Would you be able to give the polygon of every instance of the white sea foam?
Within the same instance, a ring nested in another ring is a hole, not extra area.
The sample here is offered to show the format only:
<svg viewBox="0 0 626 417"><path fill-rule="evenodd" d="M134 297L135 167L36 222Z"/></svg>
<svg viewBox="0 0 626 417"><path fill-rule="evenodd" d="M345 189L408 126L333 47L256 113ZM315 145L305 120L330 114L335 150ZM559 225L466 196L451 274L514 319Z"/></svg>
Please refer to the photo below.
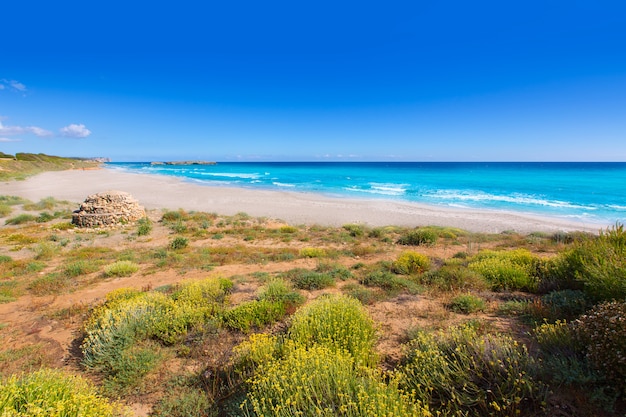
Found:
<svg viewBox="0 0 626 417"><path fill-rule="evenodd" d="M515 204L530 205L558 208L592 210L597 210L596 206L582 205L564 201L543 199L534 196L521 194L501 195L492 194L481 192L470 192L458 190L441 190L432 193L424 194L424 197L433 199L457 201L491 202L499 202Z"/></svg>
<svg viewBox="0 0 626 417"><path fill-rule="evenodd" d="M199 172L199 174L204 176L211 177L221 177L232 178L253 179L258 179L261 175L257 173L238 173L204 172Z"/></svg>
<svg viewBox="0 0 626 417"><path fill-rule="evenodd" d="M390 195L404 195L409 184L382 183L369 183L371 189L362 189L359 191L367 192L375 194Z"/></svg>
<svg viewBox="0 0 626 417"><path fill-rule="evenodd" d="M278 187L287 187L292 188L297 186L294 184L290 184L278 182L272 182L272 184Z"/></svg>

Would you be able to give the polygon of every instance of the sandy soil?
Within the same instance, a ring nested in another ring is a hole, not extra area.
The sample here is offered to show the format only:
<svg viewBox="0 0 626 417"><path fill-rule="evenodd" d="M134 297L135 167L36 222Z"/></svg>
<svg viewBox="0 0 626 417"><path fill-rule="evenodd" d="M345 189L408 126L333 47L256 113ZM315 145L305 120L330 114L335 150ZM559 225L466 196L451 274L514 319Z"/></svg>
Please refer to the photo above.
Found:
<svg viewBox="0 0 626 417"><path fill-rule="evenodd" d="M592 224L509 212L456 209L409 203L362 199L332 198L316 194L206 186L171 177L129 173L113 169L46 172L22 181L0 183L0 195L16 195L35 201L48 197L80 203L89 195L108 190L117 190L131 193L147 209L184 209L229 215L244 212L252 216L279 219L292 224L313 224L337 226L349 223L360 223L372 226L420 226L431 225L455 227L474 232L495 233L514 231L520 233L566 231L584 231L595 232L609 225Z"/></svg>

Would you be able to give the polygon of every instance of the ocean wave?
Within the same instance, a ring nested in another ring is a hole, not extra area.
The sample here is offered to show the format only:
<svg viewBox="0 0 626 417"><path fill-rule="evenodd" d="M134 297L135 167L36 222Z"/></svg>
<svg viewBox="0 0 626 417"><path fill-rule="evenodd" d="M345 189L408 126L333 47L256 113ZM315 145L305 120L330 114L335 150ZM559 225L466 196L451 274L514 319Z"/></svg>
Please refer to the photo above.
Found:
<svg viewBox="0 0 626 417"><path fill-rule="evenodd" d="M528 195L519 194L505 195L499 195L480 192L466 192L458 190L442 190L431 193L424 194L424 197L439 200L463 201L486 202L493 202L508 203L520 205L531 205L556 208L570 209L597 210L596 206L578 204L570 202L555 200L550 200Z"/></svg>
<svg viewBox="0 0 626 417"><path fill-rule="evenodd" d="M297 186L295 184L291 184L278 182L272 182L273 185L279 187L287 187L292 188Z"/></svg>
<svg viewBox="0 0 626 417"><path fill-rule="evenodd" d="M358 192L381 195L398 196L404 195L409 184L382 183L368 183L370 188L363 188L356 186L344 187L344 189L353 192Z"/></svg>
<svg viewBox="0 0 626 417"><path fill-rule="evenodd" d="M203 176L210 177L221 177L232 178L253 179L258 179L261 175L257 173L240 173L208 172L198 172L198 174Z"/></svg>

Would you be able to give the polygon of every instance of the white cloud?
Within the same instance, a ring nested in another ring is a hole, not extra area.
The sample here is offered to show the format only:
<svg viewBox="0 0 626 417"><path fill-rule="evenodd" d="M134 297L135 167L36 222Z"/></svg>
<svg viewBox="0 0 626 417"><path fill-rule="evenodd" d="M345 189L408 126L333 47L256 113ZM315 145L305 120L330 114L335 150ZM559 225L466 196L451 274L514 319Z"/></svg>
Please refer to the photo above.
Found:
<svg viewBox="0 0 626 417"><path fill-rule="evenodd" d="M86 128L84 124L71 124L60 129L61 135L65 137L74 138L84 138L90 135L91 131Z"/></svg>
<svg viewBox="0 0 626 417"><path fill-rule="evenodd" d="M0 90L6 89L7 87L10 89L20 92L26 92L27 88L24 84L16 80L1 79L0 82Z"/></svg>
<svg viewBox="0 0 626 417"><path fill-rule="evenodd" d="M14 138L6 138L0 137L0 143L15 142L20 142L21 140L22 139Z"/></svg>
<svg viewBox="0 0 626 417"><path fill-rule="evenodd" d="M39 137L48 137L53 135L53 133L45 129L39 127L33 126L21 127L23 126L4 126L0 120L0 135L8 135L6 136L18 135L27 133L31 133Z"/></svg>

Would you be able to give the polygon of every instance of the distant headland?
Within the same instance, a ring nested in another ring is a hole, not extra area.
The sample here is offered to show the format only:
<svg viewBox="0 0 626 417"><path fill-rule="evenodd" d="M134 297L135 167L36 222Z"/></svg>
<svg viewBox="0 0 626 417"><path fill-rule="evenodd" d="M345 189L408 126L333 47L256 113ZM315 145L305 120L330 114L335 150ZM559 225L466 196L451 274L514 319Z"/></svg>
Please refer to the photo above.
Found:
<svg viewBox="0 0 626 417"><path fill-rule="evenodd" d="M218 162L210 161L164 161L166 162L159 161L158 161L151 162L151 165L216 165L217 163Z"/></svg>

